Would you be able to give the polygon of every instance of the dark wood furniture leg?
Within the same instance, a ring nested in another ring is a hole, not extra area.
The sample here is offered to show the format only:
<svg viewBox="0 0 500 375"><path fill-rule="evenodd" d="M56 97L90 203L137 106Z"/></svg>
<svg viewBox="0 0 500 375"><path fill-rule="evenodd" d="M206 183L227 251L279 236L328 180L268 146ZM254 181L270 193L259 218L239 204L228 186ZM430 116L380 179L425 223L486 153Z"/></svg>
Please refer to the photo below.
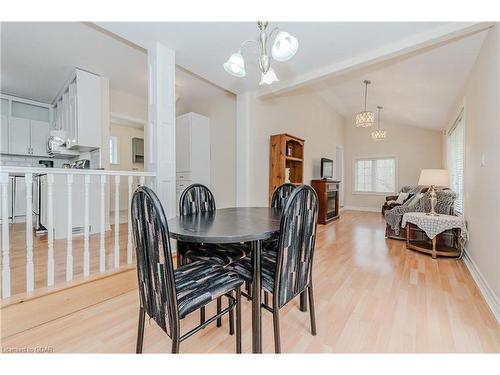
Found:
<svg viewBox="0 0 500 375"><path fill-rule="evenodd" d="M307 312L307 292L305 291L300 294L300 311L305 312Z"/></svg>
<svg viewBox="0 0 500 375"><path fill-rule="evenodd" d="M252 353L262 353L261 319L261 244L261 240L251 242L253 266L252 298Z"/></svg>

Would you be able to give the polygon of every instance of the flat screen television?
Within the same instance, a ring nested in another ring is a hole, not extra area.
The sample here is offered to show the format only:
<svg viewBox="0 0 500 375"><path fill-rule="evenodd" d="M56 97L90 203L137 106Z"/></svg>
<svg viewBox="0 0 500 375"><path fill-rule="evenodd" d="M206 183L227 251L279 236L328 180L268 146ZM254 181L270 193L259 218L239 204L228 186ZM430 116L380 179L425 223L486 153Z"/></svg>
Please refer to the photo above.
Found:
<svg viewBox="0 0 500 375"><path fill-rule="evenodd" d="M325 158L321 158L321 178L324 179L329 179L333 178L333 160Z"/></svg>

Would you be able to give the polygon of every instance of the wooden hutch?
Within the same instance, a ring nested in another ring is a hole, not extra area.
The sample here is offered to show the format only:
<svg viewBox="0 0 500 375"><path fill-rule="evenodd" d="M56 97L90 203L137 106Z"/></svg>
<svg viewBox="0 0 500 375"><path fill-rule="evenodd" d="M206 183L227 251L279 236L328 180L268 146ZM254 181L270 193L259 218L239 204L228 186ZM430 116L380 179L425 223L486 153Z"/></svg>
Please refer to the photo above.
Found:
<svg viewBox="0 0 500 375"><path fill-rule="evenodd" d="M304 140L289 134L279 134L270 136L270 167L269 190L269 202L275 189L286 182L289 182L295 185L303 185ZM289 169L289 181L286 180L286 170Z"/></svg>

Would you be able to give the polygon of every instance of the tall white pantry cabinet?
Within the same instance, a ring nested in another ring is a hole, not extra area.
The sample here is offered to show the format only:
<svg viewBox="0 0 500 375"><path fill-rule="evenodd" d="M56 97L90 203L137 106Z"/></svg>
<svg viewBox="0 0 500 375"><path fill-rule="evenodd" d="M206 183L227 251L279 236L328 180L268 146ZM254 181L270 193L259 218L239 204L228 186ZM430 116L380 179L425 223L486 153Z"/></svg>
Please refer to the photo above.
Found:
<svg viewBox="0 0 500 375"><path fill-rule="evenodd" d="M177 203L185 188L194 183L200 183L210 188L210 169L211 165L210 140L210 122L209 118L196 113L191 112L177 117L176 122L176 187Z"/></svg>

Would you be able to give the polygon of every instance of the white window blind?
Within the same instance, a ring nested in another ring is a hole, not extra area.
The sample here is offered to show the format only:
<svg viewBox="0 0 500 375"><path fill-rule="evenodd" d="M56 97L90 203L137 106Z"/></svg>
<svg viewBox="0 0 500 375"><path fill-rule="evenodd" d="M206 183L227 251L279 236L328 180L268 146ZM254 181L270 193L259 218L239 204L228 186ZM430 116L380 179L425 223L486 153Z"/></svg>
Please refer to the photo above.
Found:
<svg viewBox="0 0 500 375"><path fill-rule="evenodd" d="M370 159L356 159L354 169L355 167L354 175L355 179L354 184L355 188L355 192L368 193L394 193L396 184L395 164L395 158L374 158Z"/></svg>
<svg viewBox="0 0 500 375"><path fill-rule="evenodd" d="M464 150L464 127L463 116L461 114L448 134L447 141L447 167L449 175L449 186L457 195L455 202L455 210L459 213L463 213L464 168L464 157L465 159Z"/></svg>
<svg viewBox="0 0 500 375"><path fill-rule="evenodd" d="M118 157L118 140L116 136L111 136L109 137L110 157L110 164L119 164Z"/></svg>

